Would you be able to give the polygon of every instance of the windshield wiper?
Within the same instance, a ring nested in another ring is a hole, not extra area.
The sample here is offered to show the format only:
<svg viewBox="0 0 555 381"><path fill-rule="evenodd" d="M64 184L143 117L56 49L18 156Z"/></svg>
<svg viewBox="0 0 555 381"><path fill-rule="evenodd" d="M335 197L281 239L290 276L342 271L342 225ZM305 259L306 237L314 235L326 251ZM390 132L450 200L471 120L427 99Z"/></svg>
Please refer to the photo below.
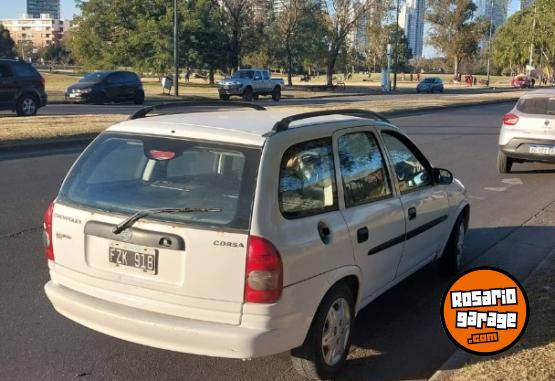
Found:
<svg viewBox="0 0 555 381"><path fill-rule="evenodd" d="M220 212L223 210L220 208L161 208L159 209L148 209L140 211L134 214L119 224L115 226L112 232L117 235L126 229L129 228L139 220L146 217L156 214L167 213L195 213L208 212L206 213L215 212Z"/></svg>

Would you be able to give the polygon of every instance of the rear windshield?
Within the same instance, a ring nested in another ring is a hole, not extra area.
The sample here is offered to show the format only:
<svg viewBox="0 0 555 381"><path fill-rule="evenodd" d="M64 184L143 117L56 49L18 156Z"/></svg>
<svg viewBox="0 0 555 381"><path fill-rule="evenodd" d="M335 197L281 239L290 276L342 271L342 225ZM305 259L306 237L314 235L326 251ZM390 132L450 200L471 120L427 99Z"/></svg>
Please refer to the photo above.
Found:
<svg viewBox="0 0 555 381"><path fill-rule="evenodd" d="M555 115L555 94L552 96L536 97L524 98L520 99L517 105L517 110L523 113L530 114Z"/></svg>
<svg viewBox="0 0 555 381"><path fill-rule="evenodd" d="M156 215L152 218L194 225L246 230L249 226L256 176L261 151L254 148L157 137L107 133L98 137L81 156L62 185L58 201L101 210L129 214L140 210L156 208L219 208L222 212L202 213L180 213Z"/></svg>

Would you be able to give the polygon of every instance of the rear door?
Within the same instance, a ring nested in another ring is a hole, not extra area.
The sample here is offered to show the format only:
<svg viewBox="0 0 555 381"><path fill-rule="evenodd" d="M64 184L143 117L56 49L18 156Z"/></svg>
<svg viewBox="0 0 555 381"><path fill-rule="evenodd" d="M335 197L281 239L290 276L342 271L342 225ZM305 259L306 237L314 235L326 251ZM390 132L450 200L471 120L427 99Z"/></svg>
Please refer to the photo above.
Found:
<svg viewBox="0 0 555 381"><path fill-rule="evenodd" d="M256 173L260 155L259 149L174 139L116 134L103 134L84 153L65 180L54 210L53 233L57 281L86 293L86 287L96 287L95 296L145 309L164 308L179 316L239 325L243 296L247 243ZM158 214L142 219L120 234L113 234L114 227L140 209L169 208L218 208L219 212Z"/></svg>
<svg viewBox="0 0 555 381"><path fill-rule="evenodd" d="M364 299L370 297L394 280L403 250L405 238L405 222L403 206L392 184L382 149L379 146L375 131L367 127L339 131L334 137L339 163L339 170L345 206L342 212L348 227L357 262L363 273L362 291Z"/></svg>
<svg viewBox="0 0 555 381"><path fill-rule="evenodd" d="M407 137L399 133L391 131L384 131L381 135L389 160L392 171L395 175L406 222L406 236L405 247L398 271L399 276L417 269L425 263L435 257L440 249L447 231L448 209L448 199L446 190L442 187L433 185L431 170L431 166L425 157Z"/></svg>
<svg viewBox="0 0 555 381"><path fill-rule="evenodd" d="M7 106L12 106L17 90L14 76L10 66L8 63L0 63L0 105Z"/></svg>
<svg viewBox="0 0 555 381"><path fill-rule="evenodd" d="M107 76L107 77L104 81L104 86L105 92L109 100L119 100L124 96L125 92L125 80L120 72L116 72Z"/></svg>

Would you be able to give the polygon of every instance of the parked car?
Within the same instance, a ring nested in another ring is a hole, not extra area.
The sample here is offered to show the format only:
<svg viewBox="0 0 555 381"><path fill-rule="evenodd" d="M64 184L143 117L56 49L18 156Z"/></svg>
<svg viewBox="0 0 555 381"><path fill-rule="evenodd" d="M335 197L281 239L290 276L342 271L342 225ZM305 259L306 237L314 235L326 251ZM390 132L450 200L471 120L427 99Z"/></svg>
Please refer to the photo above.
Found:
<svg viewBox="0 0 555 381"><path fill-rule="evenodd" d="M512 110L504 116L499 139L499 149L497 162L499 173L510 173L514 162L526 162L530 161L555 163L555 89L546 89L531 92L521 97Z"/></svg>
<svg viewBox="0 0 555 381"><path fill-rule="evenodd" d="M526 75L516 75L511 81L511 86L517 88L527 88L531 87L532 83L530 78Z"/></svg>
<svg viewBox="0 0 555 381"><path fill-rule="evenodd" d="M65 93L65 100L71 103L87 103L102 104L110 102L119 102L132 101L136 104L143 104L145 97L143 86L139 77L136 73L125 71L96 71L98 72L89 73L78 82L70 86Z"/></svg>
<svg viewBox="0 0 555 381"><path fill-rule="evenodd" d="M0 59L0 110L11 110L16 112L18 116L35 116L39 108L46 106L47 102L47 95L45 91L45 80L32 65L23 61Z"/></svg>
<svg viewBox="0 0 555 381"><path fill-rule="evenodd" d="M438 92L443 93L444 89L444 85L441 79L439 78L425 78L417 85L416 90L417 93L425 92L429 93Z"/></svg>
<svg viewBox="0 0 555 381"><path fill-rule="evenodd" d="M275 102L281 100L281 94L284 87L284 82L282 78L276 79L271 78L269 70L259 69L243 69L237 71L228 79L223 80L218 83L218 88L220 99L225 100L229 100L231 96L241 96L246 101L251 101L261 96L270 95Z"/></svg>
<svg viewBox="0 0 555 381"><path fill-rule="evenodd" d="M464 186L447 170L434 167L403 132L375 113L364 111L331 110L295 115L273 112L249 103L253 111L220 111L150 116L172 106L153 106L106 130L85 150L69 172L55 201L49 206L44 218L44 242L51 278L44 290L57 312L85 326L125 340L174 351L230 358L254 358L291 350L293 366L310 379L334 377L344 363L352 339L356 314L375 298L435 259L444 273L458 272L469 219L469 207ZM198 101L195 106L209 106Z"/></svg>

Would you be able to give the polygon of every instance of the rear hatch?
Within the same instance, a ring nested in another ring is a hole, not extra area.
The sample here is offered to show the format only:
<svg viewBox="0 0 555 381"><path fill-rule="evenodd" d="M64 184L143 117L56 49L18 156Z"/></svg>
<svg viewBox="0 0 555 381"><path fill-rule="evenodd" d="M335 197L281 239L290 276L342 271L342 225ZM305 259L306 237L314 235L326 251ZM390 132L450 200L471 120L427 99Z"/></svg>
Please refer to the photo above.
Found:
<svg viewBox="0 0 555 381"><path fill-rule="evenodd" d="M65 180L56 203L53 216L53 242L55 258L53 277L62 285L96 297L138 308L189 318L239 325L243 298L248 234L260 149L219 143L117 133L105 133L95 140L80 157ZM145 211L145 216L117 235L113 228L138 211ZM160 208L212 208L216 211L195 212L148 213Z"/></svg>
<svg viewBox="0 0 555 381"><path fill-rule="evenodd" d="M514 132L518 133L525 138L540 139L555 140L555 92L551 94L542 93L529 95L520 99L516 107L518 113L519 119L518 123L511 128Z"/></svg>

